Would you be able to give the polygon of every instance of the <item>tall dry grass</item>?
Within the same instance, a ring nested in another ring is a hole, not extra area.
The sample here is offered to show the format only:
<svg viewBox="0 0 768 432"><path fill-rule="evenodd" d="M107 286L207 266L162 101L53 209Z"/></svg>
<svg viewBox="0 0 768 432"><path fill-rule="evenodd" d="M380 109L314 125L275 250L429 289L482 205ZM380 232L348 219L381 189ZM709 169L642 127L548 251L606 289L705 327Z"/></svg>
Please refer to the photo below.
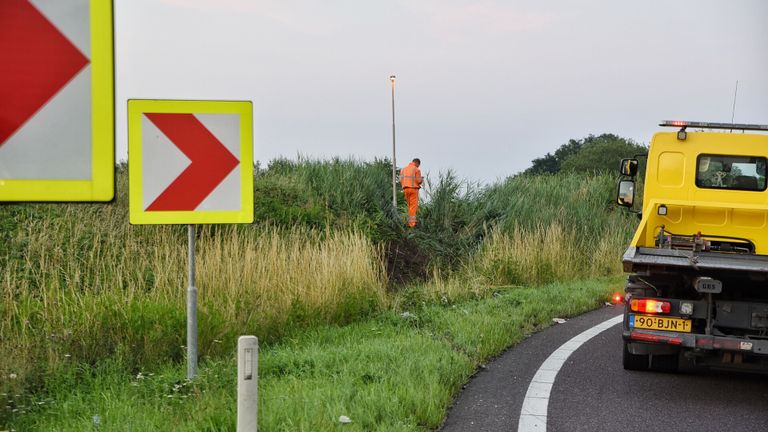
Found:
<svg viewBox="0 0 768 432"><path fill-rule="evenodd" d="M64 212L55 219L43 218L26 220L12 237L19 256L3 259L0 281L0 393L44 385L44 381L74 366L92 365L110 358L130 371L184 358L185 310L187 255L186 226L129 226L123 213L113 207L62 206ZM203 226L198 233L197 285L199 292L200 350L202 357L231 352L238 334L255 334L265 341L274 340L295 329L325 323L345 323L378 310L385 304L385 276L380 250L359 232L241 226Z"/></svg>
<svg viewBox="0 0 768 432"><path fill-rule="evenodd" d="M452 269L433 269L431 278L425 285L426 294L435 299L451 301L468 297L485 295L499 286L544 284L553 282L622 274L620 258L638 221L632 215L622 211L613 204L616 178L607 174L561 173L557 175L522 175L509 178L478 192L467 187L465 196L455 191L461 189L456 181L446 177L437 187L450 191L437 215L451 215L449 222L435 225L449 227L448 234L443 235L450 251L459 250L459 264Z"/></svg>
<svg viewBox="0 0 768 432"><path fill-rule="evenodd" d="M450 173L439 177L425 191L419 229L405 230L388 202L389 171L383 160L369 164L349 160L276 162L256 177L257 226L203 226L198 233L198 269L200 349L203 358L231 352L237 334L255 333L263 340L275 340L297 329L324 323L346 323L374 312L394 299L386 299L382 250L389 241L406 240L409 247L391 269L415 267L414 274L431 274L421 294L442 300L484 295L498 285L526 285L619 273L619 257L633 229L632 219L611 205L616 181L608 175L517 176L485 188L463 182ZM127 218L127 177L123 168L118 176L118 198L114 204L58 205L7 205L0 210L0 389L40 386L76 365L92 365L110 358L129 371L183 358L185 338L186 226L129 226ZM88 372L87 366L73 369Z"/></svg>
<svg viewBox="0 0 768 432"><path fill-rule="evenodd" d="M254 236L245 230L227 229L225 235L202 236L200 259L200 285L209 288L202 305L214 308L228 321L252 322L282 326L292 313L309 313L312 320L327 322L347 321L356 317L361 308L365 310L384 304L386 283L380 249L360 233L353 231L316 231L296 227L288 230L269 228Z"/></svg>
<svg viewBox="0 0 768 432"><path fill-rule="evenodd" d="M517 284L532 285L571 280L579 278L605 276L621 273L620 261L616 259L626 246L624 233L607 232L605 236L594 240L592 247L584 248L583 243L577 239L578 231L567 228L557 221L549 225L540 225L528 230L518 226L510 233L495 229L483 245L474 264L478 272L490 279L502 284Z"/></svg>
<svg viewBox="0 0 768 432"><path fill-rule="evenodd" d="M609 229L603 237L595 239L593 244L585 249L583 241L579 241L577 229L569 228L558 222L528 228L518 225L508 232L497 226L487 235L478 252L467 260L459 270L448 274L435 269L432 279L426 284L426 290L432 297L445 301L453 301L470 296L482 297L498 287L519 285L532 286L555 282L622 274L623 269L618 258L626 247L626 234L623 230Z"/></svg>

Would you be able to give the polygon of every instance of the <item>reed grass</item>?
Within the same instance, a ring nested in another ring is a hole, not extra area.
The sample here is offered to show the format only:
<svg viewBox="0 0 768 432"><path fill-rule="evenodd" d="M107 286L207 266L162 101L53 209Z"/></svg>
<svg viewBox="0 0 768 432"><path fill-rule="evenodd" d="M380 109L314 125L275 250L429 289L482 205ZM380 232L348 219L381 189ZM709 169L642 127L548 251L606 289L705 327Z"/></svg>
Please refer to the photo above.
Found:
<svg viewBox="0 0 768 432"><path fill-rule="evenodd" d="M547 226L541 225L528 230L517 225L510 234L496 228L485 242L475 262L477 271L489 280L504 284L517 284L532 285L550 283L556 281L567 281L582 278L614 275L622 272L618 257L625 247L623 233L614 233L598 240L588 248L583 248L583 242L579 241L576 230L568 230L557 221Z"/></svg>
<svg viewBox="0 0 768 432"><path fill-rule="evenodd" d="M43 386L43 381L72 365L94 365L105 359L118 359L128 371L168 361L183 361L185 333L186 250L185 227L173 226L134 227L116 224L109 206L99 215L82 224L82 207L70 206L59 221L37 220L25 224L14 240L24 245L23 260L8 260L0 275L0 391L5 392ZM200 350L202 357L225 353L238 335L247 332L259 335L264 341L277 340L293 329L310 327L325 323L347 323L380 310L385 304L385 277L379 249L356 231L323 232L309 229L202 227L198 238L197 284L199 292Z"/></svg>
<svg viewBox="0 0 768 432"><path fill-rule="evenodd" d="M598 277L619 275L623 272L619 257L626 247L623 232L611 232L587 250L582 249L573 230L569 230L559 223L555 222L550 225L541 225L531 229L516 226L510 234L499 227L492 229L477 253L468 259L458 270L448 273L435 269L430 280L423 287L430 298L444 303L460 301L469 298L482 298L500 287L517 286L532 286Z"/></svg>
<svg viewBox="0 0 768 432"><path fill-rule="evenodd" d="M485 297L501 286L534 285L621 273L619 258L635 224L631 218L611 205L616 181L608 175L517 176L486 188L459 179L450 172L436 176L425 189L419 228L407 231L391 204L390 172L386 161L363 162L337 159L321 161L303 159L295 162L280 159L256 174L257 224L241 226L203 226L198 231L199 346L202 362L228 355L237 335L250 333L269 343L322 324L350 324L389 307L418 303L446 302ZM130 226L127 219L127 177L123 166L118 177L118 197L115 203L76 205L2 205L0 216L0 393L41 394L62 376L92 374L107 358L111 366L132 373L159 365L182 364L185 350L186 226ZM388 275L393 271L411 271L410 266L424 267L412 274L426 274L428 279L410 287L392 287ZM400 255L395 266L384 268L393 249Z"/></svg>
<svg viewBox="0 0 768 432"><path fill-rule="evenodd" d="M265 221L282 226L291 226L297 222L319 226L329 225L341 228L352 228L361 232L374 241L390 240L403 234L404 230L391 200L392 183L390 162L385 159L378 159L369 162L350 158L346 159L336 158L321 160L300 156L294 161L283 158L271 161L267 169L258 170L255 180L256 186L256 211L257 221Z"/></svg>
<svg viewBox="0 0 768 432"><path fill-rule="evenodd" d="M501 286L536 285L596 277L618 275L622 273L620 258L630 239L637 222L631 215L614 206L615 180L612 176L598 173L590 174L562 173L557 175L517 176L483 189L464 184L450 176L441 177L431 192L436 196L440 216L427 221L433 225L423 231L439 234L423 242L440 242L440 247L456 252L457 259L452 267L432 267L430 279L423 285L428 298L445 302L454 302L470 297L481 297Z"/></svg>

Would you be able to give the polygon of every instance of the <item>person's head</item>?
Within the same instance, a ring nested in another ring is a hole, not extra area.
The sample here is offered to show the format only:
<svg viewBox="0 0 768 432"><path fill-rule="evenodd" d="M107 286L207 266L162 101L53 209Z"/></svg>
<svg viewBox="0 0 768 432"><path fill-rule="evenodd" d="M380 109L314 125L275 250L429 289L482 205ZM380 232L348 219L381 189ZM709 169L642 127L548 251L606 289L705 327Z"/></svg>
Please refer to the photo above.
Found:
<svg viewBox="0 0 768 432"><path fill-rule="evenodd" d="M419 158L415 158L411 161L418 167L420 166L420 160Z"/></svg>

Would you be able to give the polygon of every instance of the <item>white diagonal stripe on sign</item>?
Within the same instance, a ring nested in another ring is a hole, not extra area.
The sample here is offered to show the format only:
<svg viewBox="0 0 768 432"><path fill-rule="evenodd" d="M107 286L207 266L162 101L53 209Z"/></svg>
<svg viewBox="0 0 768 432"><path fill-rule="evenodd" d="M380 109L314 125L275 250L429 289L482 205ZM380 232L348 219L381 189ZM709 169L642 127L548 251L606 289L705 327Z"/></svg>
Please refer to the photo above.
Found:
<svg viewBox="0 0 768 432"><path fill-rule="evenodd" d="M92 176L92 113L91 100L92 66L88 65L69 82L45 104L0 146L0 178L13 179L90 180Z"/></svg>
<svg viewBox="0 0 768 432"><path fill-rule="evenodd" d="M145 115L141 115L142 139L142 208L146 209L191 163L190 159L161 131Z"/></svg>
<svg viewBox="0 0 768 432"><path fill-rule="evenodd" d="M222 181L198 206L195 210L212 211L241 210L241 187L240 168L238 164ZM236 114L195 114L196 118L240 161L241 156L240 127L240 116Z"/></svg>

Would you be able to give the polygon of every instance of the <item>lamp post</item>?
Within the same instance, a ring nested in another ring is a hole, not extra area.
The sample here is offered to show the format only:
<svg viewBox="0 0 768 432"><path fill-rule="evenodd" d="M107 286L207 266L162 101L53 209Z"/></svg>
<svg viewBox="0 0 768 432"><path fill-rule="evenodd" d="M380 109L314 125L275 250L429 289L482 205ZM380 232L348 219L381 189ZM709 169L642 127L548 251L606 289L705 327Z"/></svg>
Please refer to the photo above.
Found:
<svg viewBox="0 0 768 432"><path fill-rule="evenodd" d="M393 207L397 210L396 187L397 183L396 164L396 147L395 124L395 104L394 100L395 94L395 75L391 75L389 78L391 82L392 99L392 156L393 154L392 163L392 187L393 191L392 193Z"/></svg>

